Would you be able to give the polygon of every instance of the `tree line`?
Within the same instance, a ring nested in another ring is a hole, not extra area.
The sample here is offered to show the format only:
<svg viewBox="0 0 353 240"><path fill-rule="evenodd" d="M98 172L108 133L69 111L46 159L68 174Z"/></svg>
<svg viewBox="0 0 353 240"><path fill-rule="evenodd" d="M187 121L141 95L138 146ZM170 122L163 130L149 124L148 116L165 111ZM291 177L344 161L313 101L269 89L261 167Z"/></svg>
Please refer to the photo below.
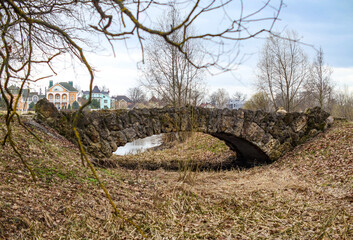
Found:
<svg viewBox="0 0 353 240"><path fill-rule="evenodd" d="M295 31L288 31L281 37L276 37L270 36L266 41L260 53L256 71L257 79L256 83L257 91L246 103L244 107L250 109L255 110L260 109L266 111L275 111L282 108L288 112L299 111L303 111L307 108L317 106L330 113L337 116L353 119L353 93L349 93L348 88L342 91L334 88L334 81L332 78L332 68L325 63L324 56L324 52L322 48L316 51L316 56L311 62L303 49L303 45Z"/></svg>
<svg viewBox="0 0 353 240"><path fill-rule="evenodd" d="M172 46L163 46L153 38L147 46L146 55L146 64L141 69L142 75L141 86L162 98L164 102L174 107L189 105L197 106L204 101L208 102L217 108L229 107L230 101L237 102L241 107L252 110L275 111L282 109L288 112L303 111L307 108L317 106L337 116L353 119L353 94L346 90L335 89L332 77L332 68L325 63L323 48L316 50L316 56L311 62L303 48L303 44L295 31L288 31L283 35L269 36L266 41L260 53L256 71L256 93L247 100L247 96L238 91L231 96L225 89L219 88L207 97L207 88L203 81L204 73L185 60ZM137 101L145 100L145 93L139 88L131 88L128 96ZM202 58L199 52L200 46L196 43L187 45L186 51L190 52L189 57ZM164 26L173 25L175 20L179 16L174 12L170 12ZM174 37L180 37L177 32Z"/></svg>

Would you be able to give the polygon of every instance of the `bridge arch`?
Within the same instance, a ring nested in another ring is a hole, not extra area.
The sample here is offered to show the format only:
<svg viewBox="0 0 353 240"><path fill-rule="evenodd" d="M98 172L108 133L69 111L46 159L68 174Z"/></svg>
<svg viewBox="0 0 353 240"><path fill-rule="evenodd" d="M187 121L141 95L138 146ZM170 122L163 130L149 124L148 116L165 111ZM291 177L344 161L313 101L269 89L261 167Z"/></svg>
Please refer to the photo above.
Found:
<svg viewBox="0 0 353 240"><path fill-rule="evenodd" d="M246 163L252 165L260 164L265 163L270 163L271 161L269 157L264 151L254 144L244 139L231 134L223 133L215 133L211 135L219 139L224 141L229 148L235 152L236 152L237 157L237 161L240 162Z"/></svg>

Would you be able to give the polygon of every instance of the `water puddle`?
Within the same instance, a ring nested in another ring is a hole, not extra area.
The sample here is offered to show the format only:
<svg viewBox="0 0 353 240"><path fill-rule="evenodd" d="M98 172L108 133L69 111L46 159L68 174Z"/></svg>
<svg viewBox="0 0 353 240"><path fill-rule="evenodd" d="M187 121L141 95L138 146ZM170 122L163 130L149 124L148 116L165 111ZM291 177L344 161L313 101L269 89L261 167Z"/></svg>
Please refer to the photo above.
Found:
<svg viewBox="0 0 353 240"><path fill-rule="evenodd" d="M141 139L134 140L133 142L130 142L123 146L119 147L118 148L114 153L114 154L119 155L127 155L140 153L154 147L160 146L163 142L162 138L163 134L158 134L160 135L155 135Z"/></svg>

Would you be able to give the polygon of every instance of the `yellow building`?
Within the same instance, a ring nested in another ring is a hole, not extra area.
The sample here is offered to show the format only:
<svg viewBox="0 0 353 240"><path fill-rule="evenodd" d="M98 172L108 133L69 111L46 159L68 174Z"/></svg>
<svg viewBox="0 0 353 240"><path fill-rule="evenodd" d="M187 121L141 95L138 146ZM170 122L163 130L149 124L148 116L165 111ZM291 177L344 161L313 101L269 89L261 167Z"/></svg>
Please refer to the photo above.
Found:
<svg viewBox="0 0 353 240"><path fill-rule="evenodd" d="M16 109L18 110L16 111L24 112L28 110L29 103L28 103L27 99L29 94L29 90L27 89L23 89L22 92L21 96L19 98ZM14 85L11 85L8 89L11 93L13 96L13 103L11 104L14 104L19 94L20 88ZM10 95L5 93L5 97L10 101Z"/></svg>
<svg viewBox="0 0 353 240"><path fill-rule="evenodd" d="M45 98L45 94L43 96L41 92L32 91L31 89L22 89L21 94L21 95L18 100L16 110L22 113L24 113L28 111L29 110L34 110L29 108L33 108L34 106L40 99ZM11 85L8 89L11 93L13 97L13 103L11 104L14 104L19 95L20 89L20 88L14 85ZM10 95L5 92L5 96L10 102Z"/></svg>
<svg viewBox="0 0 353 240"><path fill-rule="evenodd" d="M60 82L55 84L54 85L52 80L50 80L49 84L49 88L46 94L46 97L49 101L50 102L54 104L57 109L64 109L68 108L69 104L72 108L72 105L77 99L78 90L73 87L73 83L72 81L66 82Z"/></svg>

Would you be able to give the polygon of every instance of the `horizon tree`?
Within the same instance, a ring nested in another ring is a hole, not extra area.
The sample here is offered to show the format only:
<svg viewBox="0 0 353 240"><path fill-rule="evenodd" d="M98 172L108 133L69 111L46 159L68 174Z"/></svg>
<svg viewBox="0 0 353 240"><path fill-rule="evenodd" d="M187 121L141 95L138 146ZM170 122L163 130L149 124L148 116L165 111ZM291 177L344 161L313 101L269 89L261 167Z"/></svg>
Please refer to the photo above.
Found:
<svg viewBox="0 0 353 240"><path fill-rule="evenodd" d="M137 103L142 103L146 101L146 95L141 88L142 87L132 87L134 88L129 88L127 93L129 98L134 104Z"/></svg>
<svg viewBox="0 0 353 240"><path fill-rule="evenodd" d="M236 101L239 102L244 102L246 100L247 96L247 95L239 91L237 91L232 95L231 99Z"/></svg>
<svg viewBox="0 0 353 240"><path fill-rule="evenodd" d="M35 103L32 101L29 105L29 110L33 110L35 106Z"/></svg>
<svg viewBox="0 0 353 240"><path fill-rule="evenodd" d="M74 101L72 105L72 109L77 110L78 110L80 106L78 102L76 101Z"/></svg>
<svg viewBox="0 0 353 240"><path fill-rule="evenodd" d="M300 45L299 40L295 31L287 31L282 38L278 38L271 36L268 38L261 52L257 67L257 86L259 90L267 93L276 111L279 107L283 107L287 112L291 112L297 109L298 106L304 98L301 94L304 86L303 86L309 76L309 71L307 57Z"/></svg>
<svg viewBox="0 0 353 240"><path fill-rule="evenodd" d="M141 81L142 85L165 100L167 104L169 104L174 107L181 107L190 104L194 104L199 97L201 92L199 87L202 83L203 70L193 65L193 64L199 64L202 57L200 54L201 48L196 40L185 43L181 48L186 55L179 51L177 47L172 45L167 45L160 41L159 36L151 36L145 50L146 56L145 63L140 69L142 73L142 77ZM167 13L166 17L160 23L161 29L165 30L171 27L175 27L179 24L181 17L177 9L174 6L171 11ZM183 38L191 36L190 31L176 30L171 36L172 40L177 42Z"/></svg>
<svg viewBox="0 0 353 240"><path fill-rule="evenodd" d="M266 112L270 112L271 110L271 102L266 92L260 91L251 96L250 99L245 102L244 107L245 109L254 110L252 111L261 110Z"/></svg>
<svg viewBox="0 0 353 240"><path fill-rule="evenodd" d="M332 104L333 92L333 86L331 77L332 73L332 68L326 65L324 61L324 53L321 47L318 51L313 63L311 69L310 75L307 82L306 81L305 87L306 91L310 93L319 107L325 110L330 110L330 105Z"/></svg>
<svg viewBox="0 0 353 240"><path fill-rule="evenodd" d="M92 99L91 104L89 105L91 109L100 109L100 101L96 99Z"/></svg>
<svg viewBox="0 0 353 240"><path fill-rule="evenodd" d="M343 90L338 90L335 94L333 102L333 105L331 113L334 116L348 119L349 121L353 121L353 91L349 90L348 86L344 86Z"/></svg>
<svg viewBox="0 0 353 240"><path fill-rule="evenodd" d="M227 107L227 104L229 100L229 94L224 88L220 88L218 89L210 95L210 100L211 104L212 104L217 108L223 108Z"/></svg>

